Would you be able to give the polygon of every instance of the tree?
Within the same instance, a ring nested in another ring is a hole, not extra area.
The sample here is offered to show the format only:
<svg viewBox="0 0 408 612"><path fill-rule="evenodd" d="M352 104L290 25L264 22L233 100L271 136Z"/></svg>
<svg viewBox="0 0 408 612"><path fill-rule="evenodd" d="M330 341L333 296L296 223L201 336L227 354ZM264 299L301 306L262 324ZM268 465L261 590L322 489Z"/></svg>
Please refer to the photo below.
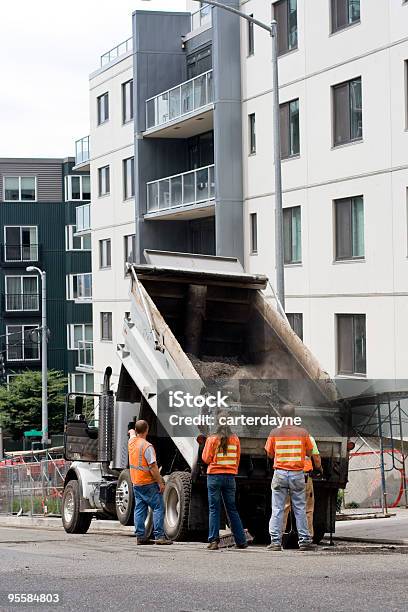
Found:
<svg viewBox="0 0 408 612"><path fill-rule="evenodd" d="M28 370L13 377L8 386L0 386L0 425L9 432L13 439L21 439L24 432L33 429L41 430L41 409L42 405L41 394L42 389L41 378L41 372ZM63 432L65 388L67 381L62 372L54 370L48 370L48 404L49 434L59 434Z"/></svg>

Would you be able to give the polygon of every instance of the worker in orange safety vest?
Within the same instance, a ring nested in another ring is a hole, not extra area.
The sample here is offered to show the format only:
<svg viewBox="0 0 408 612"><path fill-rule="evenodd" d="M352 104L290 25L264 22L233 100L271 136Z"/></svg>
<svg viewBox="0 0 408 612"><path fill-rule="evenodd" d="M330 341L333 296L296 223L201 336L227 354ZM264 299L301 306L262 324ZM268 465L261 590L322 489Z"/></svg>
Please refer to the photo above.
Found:
<svg viewBox="0 0 408 612"><path fill-rule="evenodd" d="M165 486L159 470L153 445L146 440L150 428L145 420L138 420L133 428L129 429L129 440L128 444L130 473L135 501L134 519L135 531L138 545L151 543L145 534L145 524L149 507L152 509L155 544L172 544L171 540L166 540L164 529L164 506L162 494Z"/></svg>
<svg viewBox="0 0 408 612"><path fill-rule="evenodd" d="M311 473L313 470L322 471L320 455L314 437L310 435L310 439L313 446L310 457L306 455L304 465L304 470L306 482L306 512L308 527L311 536L313 537L314 531L313 525L314 507L314 490L313 481ZM286 500L284 511L283 529L285 529L291 506L289 495Z"/></svg>
<svg viewBox="0 0 408 612"><path fill-rule="evenodd" d="M202 454L203 461L208 464L207 473L207 478L209 513L209 525L208 550L215 550L219 549L219 541L221 498L223 499L225 509L229 518L231 530L234 536L237 548L248 548L246 537L235 502L236 488L235 475L237 474L240 460L240 442L238 437L233 433L228 425L221 421L227 417L226 413L218 414L219 423L215 434L208 437Z"/></svg>

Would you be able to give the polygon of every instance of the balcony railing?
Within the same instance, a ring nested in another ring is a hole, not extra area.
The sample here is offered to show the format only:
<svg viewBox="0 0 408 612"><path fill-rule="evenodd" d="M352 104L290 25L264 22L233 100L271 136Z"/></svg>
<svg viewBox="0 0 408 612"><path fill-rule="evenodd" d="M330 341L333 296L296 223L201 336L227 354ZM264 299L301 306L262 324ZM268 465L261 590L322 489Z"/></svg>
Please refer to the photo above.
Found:
<svg viewBox="0 0 408 612"><path fill-rule="evenodd" d="M89 135L80 139L75 142L75 164L77 165L89 161L90 157L90 152Z"/></svg>
<svg viewBox="0 0 408 612"><path fill-rule="evenodd" d="M4 262L37 262L39 259L39 244L31 244L27 245L21 244L14 245L8 244L4 244Z"/></svg>
<svg viewBox="0 0 408 612"><path fill-rule="evenodd" d="M212 11L210 5L205 5L191 15L191 31L196 30L204 26L212 24Z"/></svg>
<svg viewBox="0 0 408 612"><path fill-rule="evenodd" d="M129 38L108 51L102 55L100 59L101 67L105 66L122 55L126 53L131 50L132 50L133 46L133 39Z"/></svg>
<svg viewBox="0 0 408 612"><path fill-rule="evenodd" d="M161 93L151 98L146 101L146 123L147 129L160 126L184 116L192 112L200 109L213 102L213 71L210 70L171 89Z"/></svg>
<svg viewBox="0 0 408 612"><path fill-rule="evenodd" d="M90 216L90 204L80 206L76 207L76 232L83 232L90 231L91 227Z"/></svg>
<svg viewBox="0 0 408 612"><path fill-rule="evenodd" d="M163 211L208 201L214 200L215 194L214 165L205 167L147 183L147 213Z"/></svg>
<svg viewBox="0 0 408 612"><path fill-rule="evenodd" d="M8 312L16 312L35 311L39 311L39 294L14 294L6 293L5 298L5 310Z"/></svg>
<svg viewBox="0 0 408 612"><path fill-rule="evenodd" d="M84 368L93 368L93 342L89 341L78 341L78 366Z"/></svg>

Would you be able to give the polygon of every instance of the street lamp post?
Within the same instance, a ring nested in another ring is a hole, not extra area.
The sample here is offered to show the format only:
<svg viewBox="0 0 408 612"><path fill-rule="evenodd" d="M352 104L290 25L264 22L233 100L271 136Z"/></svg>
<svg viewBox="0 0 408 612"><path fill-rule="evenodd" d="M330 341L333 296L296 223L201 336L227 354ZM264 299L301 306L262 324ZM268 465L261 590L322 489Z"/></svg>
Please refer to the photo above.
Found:
<svg viewBox="0 0 408 612"><path fill-rule="evenodd" d="M48 368L47 359L47 339L48 331L47 325L46 300L46 272L34 266L30 266L26 268L26 272L37 272L41 277L42 289L41 293L42 299L41 335L42 361L41 365L42 375L42 442L43 448L46 448L48 444L48 408L47 385Z"/></svg>
<svg viewBox="0 0 408 612"><path fill-rule="evenodd" d="M281 153L280 130L279 88L278 69L278 60L277 23L275 19L268 25L241 11L232 7L226 5L216 0L205 0L206 4L228 11L265 30L270 34L272 41L272 72L273 94L273 119L274 143L275 196L275 236L276 282L276 292L278 301L283 313L285 309L284 259L283 236L283 215L282 192Z"/></svg>

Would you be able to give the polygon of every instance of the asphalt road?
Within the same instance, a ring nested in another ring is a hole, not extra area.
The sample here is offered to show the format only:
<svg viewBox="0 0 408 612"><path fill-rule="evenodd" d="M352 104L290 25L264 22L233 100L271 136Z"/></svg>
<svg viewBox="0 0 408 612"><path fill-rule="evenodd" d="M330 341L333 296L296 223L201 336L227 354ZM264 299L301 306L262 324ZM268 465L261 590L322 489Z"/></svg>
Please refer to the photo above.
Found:
<svg viewBox="0 0 408 612"><path fill-rule="evenodd" d="M408 547L398 549L339 545L332 549L319 548L317 552L286 551L273 554L258 546L241 551L231 549L207 552L203 544L175 544L170 547L136 547L134 540L127 535L107 534L68 535L61 531L2 527L0 531L0 610L82 610L115 611L164 610L186 612L194 611L243 610L248 611L293 610L378 612L408 610L407 580L408 572ZM58 593L61 604L8 604L8 593Z"/></svg>

